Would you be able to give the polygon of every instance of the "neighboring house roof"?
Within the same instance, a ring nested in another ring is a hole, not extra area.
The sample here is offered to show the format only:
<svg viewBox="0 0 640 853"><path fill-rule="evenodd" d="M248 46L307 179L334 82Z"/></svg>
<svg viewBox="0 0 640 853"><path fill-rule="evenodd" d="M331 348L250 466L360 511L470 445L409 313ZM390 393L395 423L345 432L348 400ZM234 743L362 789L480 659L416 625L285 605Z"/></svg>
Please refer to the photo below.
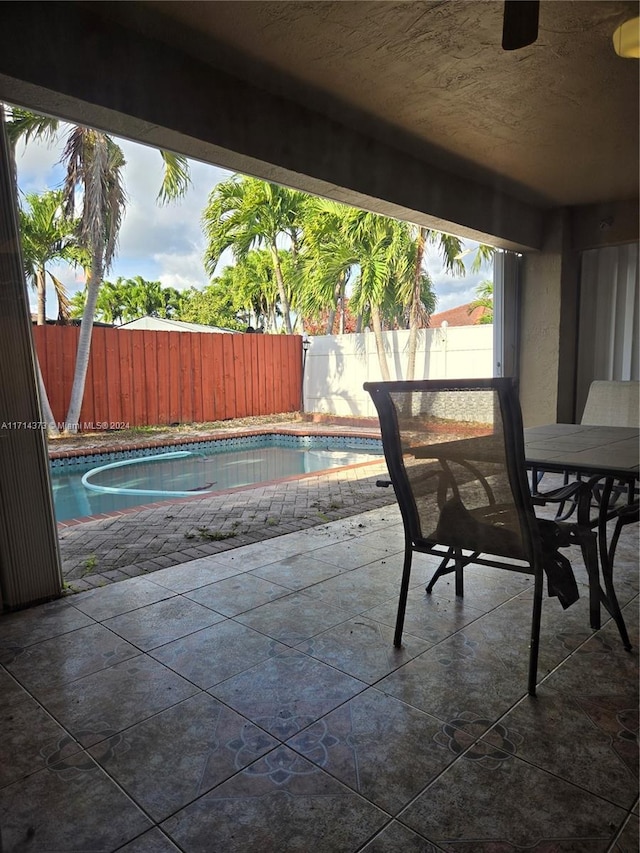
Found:
<svg viewBox="0 0 640 853"><path fill-rule="evenodd" d="M470 310L471 302L448 310L431 315L429 322L429 327L434 328L441 326L442 322L446 321L449 326L463 326L476 325L481 317L489 310L483 306L476 307Z"/></svg>
<svg viewBox="0 0 640 853"><path fill-rule="evenodd" d="M123 324L118 328L132 330L150 330L184 332L199 332L233 334L239 334L237 331L225 328L162 318L147 315L141 318Z"/></svg>

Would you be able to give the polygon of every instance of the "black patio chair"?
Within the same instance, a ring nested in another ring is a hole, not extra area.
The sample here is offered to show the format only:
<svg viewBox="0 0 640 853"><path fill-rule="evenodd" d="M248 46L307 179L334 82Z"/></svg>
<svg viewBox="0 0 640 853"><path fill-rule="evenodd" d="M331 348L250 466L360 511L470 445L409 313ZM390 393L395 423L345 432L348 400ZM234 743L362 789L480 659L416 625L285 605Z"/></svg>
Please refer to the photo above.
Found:
<svg viewBox="0 0 640 853"><path fill-rule="evenodd" d="M580 597L571 564L558 550L577 543L581 547L589 575L592 604L600 609L595 591L599 587L596 537L590 529L536 518L526 473L521 413L515 383L509 379L383 382L364 384L378 411L385 459L402 516L405 536L405 554L394 640L396 647L401 645L413 552L441 556L441 563L427 587L428 594L439 577L454 571L456 595L463 595L463 568L471 563L534 575L534 589L528 681L528 693L535 696L543 587L546 574L549 595L557 596L564 609Z"/></svg>

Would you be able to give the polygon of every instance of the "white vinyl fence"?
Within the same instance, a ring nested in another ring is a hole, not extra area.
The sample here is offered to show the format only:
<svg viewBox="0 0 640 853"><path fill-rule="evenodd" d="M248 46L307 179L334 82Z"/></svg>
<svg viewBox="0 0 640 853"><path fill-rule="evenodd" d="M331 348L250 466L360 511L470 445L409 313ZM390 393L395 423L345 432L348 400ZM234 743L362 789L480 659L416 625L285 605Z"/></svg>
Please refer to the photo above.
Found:
<svg viewBox="0 0 640 853"><path fill-rule="evenodd" d="M305 411L342 416L377 417L370 396L363 389L363 382L382 380L373 332L338 336L320 336L311 338L307 353L303 384ZM493 376L493 325L485 325L426 329L419 332L415 379L464 378L484 378ZM406 379L409 331L384 332L386 351L392 379Z"/></svg>

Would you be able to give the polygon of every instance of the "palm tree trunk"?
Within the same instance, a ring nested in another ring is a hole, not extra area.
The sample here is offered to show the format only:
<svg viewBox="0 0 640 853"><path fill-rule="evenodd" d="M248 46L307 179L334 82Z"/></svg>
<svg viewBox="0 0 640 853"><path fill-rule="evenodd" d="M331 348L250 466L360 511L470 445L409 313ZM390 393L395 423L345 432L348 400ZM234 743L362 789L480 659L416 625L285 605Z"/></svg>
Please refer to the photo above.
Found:
<svg viewBox="0 0 640 853"><path fill-rule="evenodd" d="M328 312L327 318L326 329L325 334L329 335L333 334L333 329L335 321L336 313L336 308L331 308Z"/></svg>
<svg viewBox="0 0 640 853"><path fill-rule="evenodd" d="M378 306L371 306L371 318L382 379L384 381L390 381L390 373L384 346L384 341L382 335L382 328L380 312Z"/></svg>
<svg viewBox="0 0 640 853"><path fill-rule="evenodd" d="M37 301L37 325L46 325L46 274L44 266L37 268L36 277Z"/></svg>
<svg viewBox="0 0 640 853"><path fill-rule="evenodd" d="M414 279L409 318L409 341L407 371L406 380L413 380L415 377L415 370L417 346L419 313L419 306L421 298L421 285L422 265L427 233L426 227L420 227L417 240L415 267L414 270Z"/></svg>
<svg viewBox="0 0 640 853"><path fill-rule="evenodd" d="M346 276L343 272L340 277L340 291L339 295L340 313L339 334L342 335L345 333L345 321L346 306L345 302L346 298Z"/></svg>
<svg viewBox="0 0 640 853"><path fill-rule="evenodd" d="M100 249L93 252L93 262L87 277L86 289L87 293L81 324L76 359L74 378L65 425L65 431L71 433L77 433L80 427L79 420L84 395L86 376L88 368L94 319L98 294L103 275L103 266Z"/></svg>
<svg viewBox="0 0 640 853"><path fill-rule="evenodd" d="M36 351L35 356L37 378L42 416L44 421L47 425L47 431L50 436L58 437L60 434L57 424L54 418L43 379L38 356Z"/></svg>
<svg viewBox="0 0 640 853"><path fill-rule="evenodd" d="M292 328L290 314L290 308L289 301L287 296L277 248L274 243L271 247L271 252L274 266L274 270L276 279L286 333L292 335Z"/></svg>

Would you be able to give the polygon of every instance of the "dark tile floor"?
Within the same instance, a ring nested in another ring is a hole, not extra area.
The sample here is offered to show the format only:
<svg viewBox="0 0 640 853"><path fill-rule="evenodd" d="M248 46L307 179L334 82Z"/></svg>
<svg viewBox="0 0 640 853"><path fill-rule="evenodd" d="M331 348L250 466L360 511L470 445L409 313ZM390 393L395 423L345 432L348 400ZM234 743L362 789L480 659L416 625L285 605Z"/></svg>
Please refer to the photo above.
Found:
<svg viewBox="0 0 640 853"><path fill-rule="evenodd" d="M171 853L288 853L414 852L499 853L534 850L538 853L630 853L638 850L638 536L627 527L617 556L617 585L635 650L626 653L610 620L597 633L589 629L586 596L565 612L554 599L545 599L537 698L526 695L527 637L532 597L528 577L493 570L468 569L464 601L456 600L445 577L427 598L423 583L435 566L427 557L416 557L402 651L391 645L404 538L397 509L388 507L110 585L0 619L0 823L4 853Z"/></svg>

